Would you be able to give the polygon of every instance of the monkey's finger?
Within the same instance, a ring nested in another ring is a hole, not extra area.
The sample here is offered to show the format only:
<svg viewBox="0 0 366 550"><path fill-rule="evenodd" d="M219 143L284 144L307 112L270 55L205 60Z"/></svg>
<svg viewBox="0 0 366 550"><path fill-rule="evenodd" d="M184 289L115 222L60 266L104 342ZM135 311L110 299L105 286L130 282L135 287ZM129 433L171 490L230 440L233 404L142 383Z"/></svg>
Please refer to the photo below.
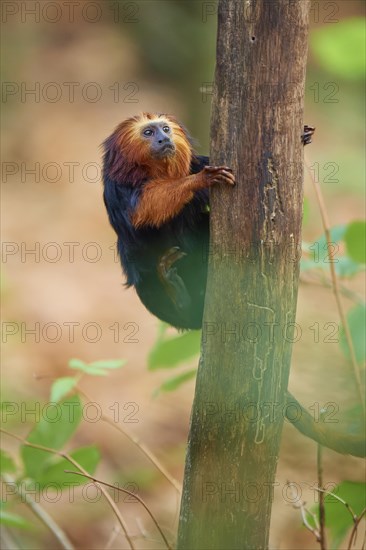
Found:
<svg viewBox="0 0 366 550"><path fill-rule="evenodd" d="M225 170L222 170L220 174L219 175L220 177L223 176L228 179L233 180L231 181L235 182L235 178L233 174L232 173Z"/></svg>
<svg viewBox="0 0 366 550"><path fill-rule="evenodd" d="M205 166L204 169L204 171L209 172L215 172L221 169L219 168L221 167L211 166Z"/></svg>
<svg viewBox="0 0 366 550"><path fill-rule="evenodd" d="M235 185L235 180L232 178L227 177L223 175L221 175L213 179L214 184L215 183L224 184Z"/></svg>
<svg viewBox="0 0 366 550"><path fill-rule="evenodd" d="M225 171L232 172L232 170L230 167L224 166L206 166L204 169L208 171L213 172Z"/></svg>
<svg viewBox="0 0 366 550"><path fill-rule="evenodd" d="M236 183L234 179L229 178L225 178L224 182L227 184L232 185L230 186L235 186Z"/></svg>
<svg viewBox="0 0 366 550"><path fill-rule="evenodd" d="M229 167L225 165L220 166L216 167L217 170L223 171L223 170L225 171L232 172L232 169Z"/></svg>

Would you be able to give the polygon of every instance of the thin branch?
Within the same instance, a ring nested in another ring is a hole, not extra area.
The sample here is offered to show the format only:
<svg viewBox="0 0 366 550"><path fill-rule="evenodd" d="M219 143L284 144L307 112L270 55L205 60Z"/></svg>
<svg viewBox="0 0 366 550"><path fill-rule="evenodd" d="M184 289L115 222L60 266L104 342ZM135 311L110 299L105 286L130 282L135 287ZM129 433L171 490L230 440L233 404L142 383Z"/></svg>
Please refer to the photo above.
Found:
<svg viewBox="0 0 366 550"><path fill-rule="evenodd" d="M68 470L64 470L65 473L68 473L82 476L92 480L96 483L101 484L110 488L117 490L134 498L143 506L153 521L160 534L169 550L173 550L172 549L161 528L158 522L146 504L141 497L134 493L118 486L109 483L98 479L88 474Z"/></svg>
<svg viewBox="0 0 366 550"><path fill-rule="evenodd" d="M182 489L180 483L169 473L159 460L141 440L135 436L130 434L125 430L120 427L112 418L102 412L100 419L112 426L139 448L142 453L148 458L167 480L171 483L180 496ZM78 386L76 386L77 391L82 395L89 401L94 402L90 396L83 390Z"/></svg>
<svg viewBox="0 0 366 550"><path fill-rule="evenodd" d="M320 544L321 550L326 550L327 546L326 542L325 521L325 516L324 493L320 491L319 498L319 522ZM323 489L323 474L322 451L322 447L319 443L317 446L317 467L318 487Z"/></svg>
<svg viewBox="0 0 366 550"><path fill-rule="evenodd" d="M360 514L357 518L358 519L354 519L354 523L353 528L351 532L349 543L347 549L347 550L351 550L352 544L354 544L356 541L357 533L357 529L360 522L364 515L366 515L366 508L364 508Z"/></svg>
<svg viewBox="0 0 366 550"><path fill-rule="evenodd" d="M145 529L140 519L141 518L136 517L136 523L140 531L141 535L142 538L147 540L150 538L148 533Z"/></svg>
<svg viewBox="0 0 366 550"><path fill-rule="evenodd" d="M365 414L365 405L363 396L360 372L356 357L352 339L346 317L344 312L340 294L339 284L334 265L334 262L330 262L330 271L333 291L334 293L340 317L345 334L351 357L351 361L356 382L357 389L364 414ZM331 243L330 226L327 212L321 189L319 184L312 175L310 168L307 162L305 160L305 165L306 167L315 190L321 216L324 231L326 238L328 249L330 250Z"/></svg>
<svg viewBox="0 0 366 550"><path fill-rule="evenodd" d="M69 539L66 534L48 513L43 509L41 505L34 500L22 486L15 481L12 477L5 473L2 476L5 484L15 488L16 493L21 497L23 502L28 506L44 525L51 531L62 547L66 550L74 550L74 546Z"/></svg>
<svg viewBox="0 0 366 550"><path fill-rule="evenodd" d="M121 531L119 524L117 525L115 525L112 530L110 536L104 549L105 550L109 550L112 546Z"/></svg>
<svg viewBox="0 0 366 550"><path fill-rule="evenodd" d="M354 512L350 505L343 499L337 495L329 491L322 489L318 487L313 488L317 491L333 497L344 505L351 515L353 521L357 520L357 516Z"/></svg>
<svg viewBox="0 0 366 550"><path fill-rule="evenodd" d="M9 550L18 550L22 548L22 546L15 540L14 535L4 523L1 527L0 532L0 540L1 548Z"/></svg>
<svg viewBox="0 0 366 550"><path fill-rule="evenodd" d="M50 448L40 445L28 442L27 440L8 431L1 428L0 429L1 432L20 441L23 445L56 455L67 460L82 473L87 476L89 475L84 468L67 453ZM120 524L131 549L131 550L135 550L135 547L128 533L127 526L124 521L116 505L113 500L103 486L95 482L95 484L101 491L110 506L115 514Z"/></svg>
<svg viewBox="0 0 366 550"><path fill-rule="evenodd" d="M321 542L320 528L317 516L306 508L305 507L305 502L301 500L297 503L293 504L294 509L300 509L301 514L303 523L306 528L315 536L317 542ZM315 524L315 527L312 527L308 521L308 515L312 518ZM290 487L294 484L288 482L288 484ZM292 489L293 493L294 495L294 491Z"/></svg>
<svg viewBox="0 0 366 550"><path fill-rule="evenodd" d="M139 521L139 518L135 518L138 527L141 534L135 535L130 535L130 538L134 540L139 540L143 539L154 543L155 544L159 544L159 540L154 539L148 535L148 534L141 525ZM120 534L121 530L119 525L115 525L112 530L109 538L103 550L108 550L111 548L119 534Z"/></svg>

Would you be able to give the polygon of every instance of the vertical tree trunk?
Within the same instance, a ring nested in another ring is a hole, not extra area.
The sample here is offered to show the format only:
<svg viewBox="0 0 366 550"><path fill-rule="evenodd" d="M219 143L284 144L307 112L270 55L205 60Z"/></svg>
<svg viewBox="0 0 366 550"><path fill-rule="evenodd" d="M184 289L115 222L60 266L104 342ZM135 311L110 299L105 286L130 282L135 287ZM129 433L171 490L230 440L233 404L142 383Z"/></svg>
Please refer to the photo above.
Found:
<svg viewBox="0 0 366 550"><path fill-rule="evenodd" d="M303 159L301 136L303 129L303 103L308 31L309 5L308 0L220 0L218 8L217 60L211 131L211 165L229 165L238 179L236 188L216 187L211 194L211 242L208 280L202 338L202 351L198 373L186 462L178 541L178 549L267 549L273 490L283 419L284 398L287 387L293 341L299 336L294 331L301 238Z"/></svg>

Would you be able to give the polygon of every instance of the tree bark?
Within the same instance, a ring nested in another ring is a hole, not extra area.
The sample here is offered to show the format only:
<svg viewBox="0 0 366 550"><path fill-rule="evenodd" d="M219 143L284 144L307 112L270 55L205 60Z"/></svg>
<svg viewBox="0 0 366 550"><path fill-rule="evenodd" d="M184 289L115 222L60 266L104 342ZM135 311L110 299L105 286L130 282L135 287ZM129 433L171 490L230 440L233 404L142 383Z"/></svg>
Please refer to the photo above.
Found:
<svg viewBox="0 0 366 550"><path fill-rule="evenodd" d="M178 549L263 549L268 547L270 516L293 341L299 336L294 329L298 285L303 197L303 104L310 2L306 0L219 0L218 17L217 57L211 131L211 165L227 165L233 169L237 182L236 188L218 186L211 191L211 236L208 279L202 337L202 347L192 413L183 489L178 540Z"/></svg>

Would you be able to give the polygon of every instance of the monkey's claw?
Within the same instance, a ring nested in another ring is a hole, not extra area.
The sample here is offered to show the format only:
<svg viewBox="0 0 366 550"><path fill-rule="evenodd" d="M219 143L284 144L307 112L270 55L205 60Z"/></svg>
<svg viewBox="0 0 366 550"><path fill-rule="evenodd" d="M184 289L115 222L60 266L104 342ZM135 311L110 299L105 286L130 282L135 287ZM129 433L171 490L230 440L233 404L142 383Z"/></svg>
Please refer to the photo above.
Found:
<svg viewBox="0 0 366 550"><path fill-rule="evenodd" d="M312 141L312 139L311 139L315 131L315 127L310 127L312 126L305 125L304 128L304 132L301 137L303 145L306 145L311 143Z"/></svg>
<svg viewBox="0 0 366 550"><path fill-rule="evenodd" d="M176 246L169 249L160 259L158 265L158 276L168 295L178 310L183 311L188 310L191 305L191 300L183 281L179 276L175 267L172 267L175 262L188 255Z"/></svg>
<svg viewBox="0 0 366 550"><path fill-rule="evenodd" d="M180 259L187 255L186 253L181 250L178 246L170 248L165 254L161 256L159 262L158 266L158 270L159 278L165 280L169 271L170 271L173 264Z"/></svg>

